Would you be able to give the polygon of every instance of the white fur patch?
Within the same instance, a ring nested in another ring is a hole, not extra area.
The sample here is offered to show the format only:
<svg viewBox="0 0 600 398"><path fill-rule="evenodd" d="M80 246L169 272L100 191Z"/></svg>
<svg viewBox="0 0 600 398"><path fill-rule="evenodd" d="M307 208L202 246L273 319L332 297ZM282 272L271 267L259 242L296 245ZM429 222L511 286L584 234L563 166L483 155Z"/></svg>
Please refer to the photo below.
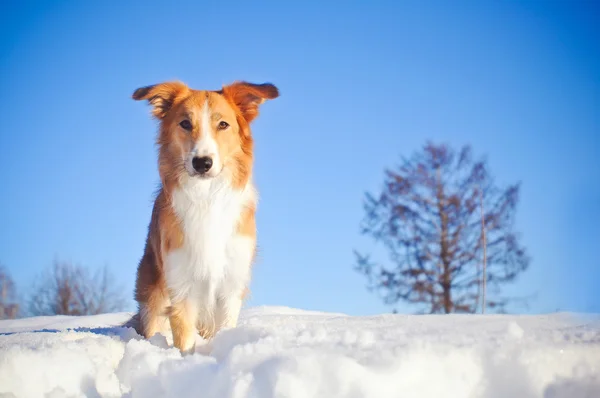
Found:
<svg viewBox="0 0 600 398"><path fill-rule="evenodd" d="M256 202L256 191L250 182L243 191L234 190L231 186L229 176L222 174L212 179L191 178L185 177L181 187L175 190L172 197L173 207L182 224L184 239L183 246L166 254L165 262L166 282L174 294L173 301L189 300L197 306L199 320L205 324L213 324L227 318L227 314L215 314L215 310L222 312L228 309L216 304L221 301L227 302L231 297L240 296L249 279L250 264L255 243L254 239L236 234L237 223L244 206Z"/></svg>

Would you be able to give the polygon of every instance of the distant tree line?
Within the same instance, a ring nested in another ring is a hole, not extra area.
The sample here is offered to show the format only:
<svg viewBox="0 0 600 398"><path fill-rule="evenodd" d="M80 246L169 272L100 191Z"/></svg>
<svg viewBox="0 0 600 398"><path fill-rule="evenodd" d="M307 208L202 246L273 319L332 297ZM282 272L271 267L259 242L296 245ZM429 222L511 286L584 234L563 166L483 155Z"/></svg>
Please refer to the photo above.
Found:
<svg viewBox="0 0 600 398"><path fill-rule="evenodd" d="M54 260L51 266L37 276L32 286L30 294L23 300L18 299L16 286L6 267L0 266L0 319L13 319L25 316L78 315L92 315L126 310L126 301L123 290L118 285L107 267L103 267L94 272L89 268L66 261Z"/></svg>

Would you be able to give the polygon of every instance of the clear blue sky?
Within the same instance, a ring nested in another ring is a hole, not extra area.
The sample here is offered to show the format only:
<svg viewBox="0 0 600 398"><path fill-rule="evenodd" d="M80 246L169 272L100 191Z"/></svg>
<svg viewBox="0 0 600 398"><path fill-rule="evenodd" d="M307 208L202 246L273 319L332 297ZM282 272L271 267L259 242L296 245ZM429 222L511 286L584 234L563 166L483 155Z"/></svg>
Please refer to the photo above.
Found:
<svg viewBox="0 0 600 398"><path fill-rule="evenodd" d="M0 182L0 260L12 273L23 295L35 276L57 256L94 267L108 263L132 299L136 265L142 253L157 178L154 141L156 127L146 104L129 99L136 87L178 78L197 88L215 89L236 79L275 83L282 97L265 104L254 128L256 143L256 179L261 196L258 218L261 259L255 268L250 305L282 305L352 314L371 314L390 310L365 289L365 279L353 271L353 249L372 250L373 242L359 235L363 192L379 189L385 168L431 139L456 145L471 144L477 154L486 155L499 184L523 182L516 226L532 258L531 268L507 292L537 297L524 312L571 311L600 311L600 127L600 8L592 2L543 1L431 2L342 2L180 2L2 1L0 7Z"/></svg>

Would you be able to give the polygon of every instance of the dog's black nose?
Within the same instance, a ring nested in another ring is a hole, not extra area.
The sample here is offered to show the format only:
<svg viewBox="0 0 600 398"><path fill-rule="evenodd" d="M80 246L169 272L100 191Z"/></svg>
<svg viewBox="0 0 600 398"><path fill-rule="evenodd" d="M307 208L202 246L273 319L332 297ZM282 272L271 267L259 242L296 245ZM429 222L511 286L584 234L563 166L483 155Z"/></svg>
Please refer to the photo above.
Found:
<svg viewBox="0 0 600 398"><path fill-rule="evenodd" d="M198 172L201 173L205 173L209 171L212 166L213 162L212 163L212 158L208 157L194 157L192 161L193 168Z"/></svg>

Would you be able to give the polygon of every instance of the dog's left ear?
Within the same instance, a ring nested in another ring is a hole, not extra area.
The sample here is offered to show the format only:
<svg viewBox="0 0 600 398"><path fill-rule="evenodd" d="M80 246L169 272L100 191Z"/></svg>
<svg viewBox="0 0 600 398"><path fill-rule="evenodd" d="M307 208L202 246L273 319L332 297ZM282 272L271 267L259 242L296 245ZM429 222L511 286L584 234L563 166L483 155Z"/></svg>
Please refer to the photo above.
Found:
<svg viewBox="0 0 600 398"><path fill-rule="evenodd" d="M231 84L223 87L223 93L228 99L238 107L245 120L249 123L257 117L259 113L258 109L260 104L264 103L268 99L273 99L279 97L279 92L276 86L270 83L256 84L245 82L235 82Z"/></svg>
<svg viewBox="0 0 600 398"><path fill-rule="evenodd" d="M182 97L189 92L189 88L184 83L177 81L167 82L149 86L142 87L135 90L131 97L135 100L142 100L147 99L149 103L153 106L152 112L155 117L159 119L163 119L169 110L178 98Z"/></svg>

